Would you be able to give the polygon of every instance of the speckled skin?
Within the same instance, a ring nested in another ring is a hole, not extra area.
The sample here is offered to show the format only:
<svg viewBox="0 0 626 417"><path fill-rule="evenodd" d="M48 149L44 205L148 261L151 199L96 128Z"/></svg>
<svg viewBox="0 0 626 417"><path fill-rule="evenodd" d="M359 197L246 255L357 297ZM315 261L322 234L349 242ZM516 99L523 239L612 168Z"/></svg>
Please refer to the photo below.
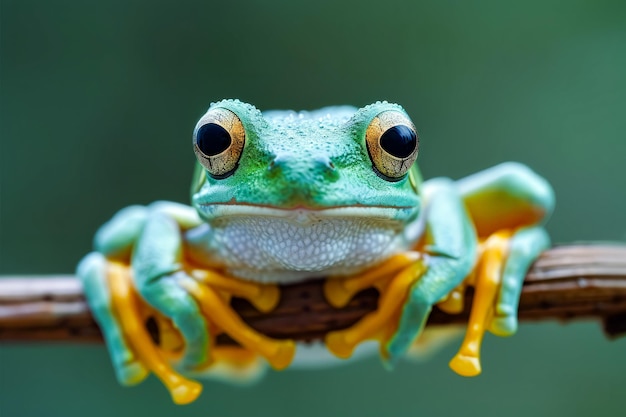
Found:
<svg viewBox="0 0 626 417"><path fill-rule="evenodd" d="M244 151L234 174L226 179L213 179L198 168L197 174L199 186L192 195L192 201L207 225L186 235L194 260L203 265L225 267L234 275L253 280L286 282L318 275L349 275L380 262L394 252L410 247L419 236L415 228L407 228L408 223L417 222L420 202L416 189L408 179L396 182L384 181L372 171L368 153L361 141L369 120L382 111L392 109L403 112L399 106L386 103L376 103L360 110L350 107L331 107L312 112L274 111L262 114L252 106L236 101L225 101L215 105L225 107L238 115L246 128L247 137ZM420 178L415 166L414 177Z"/></svg>
<svg viewBox="0 0 626 417"><path fill-rule="evenodd" d="M95 241L96 251L82 261L77 272L85 284L87 296L103 329L118 376L122 383L132 381L135 373L132 357L110 306L105 269L107 259L130 259L136 289L149 304L173 321L187 344L182 367L190 369L207 359L208 343L207 325L194 300L177 282L183 257L209 269L219 269L244 279L272 282L287 282L323 275L352 275L368 269L395 253L411 249L418 240L425 242L423 249L427 270L410 290L395 333L383 348L390 363L403 354L421 331L432 307L467 277L477 258L477 241L501 227L515 229L493 325L502 335L515 332L517 301L525 269L550 242L540 224L550 213L555 201L549 184L521 164L507 163L456 182L444 178L422 182L416 163L400 181L389 181L376 174L365 145L365 132L374 117L385 111L405 112L399 105L380 102L358 109L351 107L331 107L311 112L273 111L262 114L254 107L236 100L227 100L212 104L211 109L226 108L237 115L245 127L246 141L235 173L223 179L214 179L198 164L192 188L192 207L161 201L147 207L133 206L121 211L98 231Z"/></svg>
<svg viewBox="0 0 626 417"><path fill-rule="evenodd" d="M207 221L219 214L212 214L216 204L233 202L286 209L301 207L315 209L335 207L376 206L410 209L416 214L419 197L408 181L384 182L372 172L372 164L363 143L363 138L370 120L382 111L391 109L404 113L400 106L381 102L359 109L348 107L330 107L312 112L272 111L263 115L252 106L236 101L223 101L212 106L228 108L239 116L246 130L247 137L244 151L234 174L228 178L216 180L199 172L197 184L203 185L192 195L192 205L198 209ZM399 219L405 223L408 216L399 214Z"/></svg>

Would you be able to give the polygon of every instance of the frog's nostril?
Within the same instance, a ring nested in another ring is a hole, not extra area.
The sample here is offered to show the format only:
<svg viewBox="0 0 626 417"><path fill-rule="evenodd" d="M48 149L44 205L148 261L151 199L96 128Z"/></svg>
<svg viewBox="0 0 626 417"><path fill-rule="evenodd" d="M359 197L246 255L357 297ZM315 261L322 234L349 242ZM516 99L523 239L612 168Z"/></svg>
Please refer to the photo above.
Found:
<svg viewBox="0 0 626 417"><path fill-rule="evenodd" d="M273 159L269 162L268 169L268 170L274 172L281 171L285 164L288 159L283 156L279 155L277 155L273 157Z"/></svg>
<svg viewBox="0 0 626 417"><path fill-rule="evenodd" d="M335 170L335 166L333 162L326 156L318 156L313 159L318 167L322 167L325 170L329 171L333 171Z"/></svg>
<svg viewBox="0 0 626 417"><path fill-rule="evenodd" d="M339 172L336 167L334 163L326 156L322 156L315 158L315 171L325 179L325 181L333 181L337 180L339 176Z"/></svg>

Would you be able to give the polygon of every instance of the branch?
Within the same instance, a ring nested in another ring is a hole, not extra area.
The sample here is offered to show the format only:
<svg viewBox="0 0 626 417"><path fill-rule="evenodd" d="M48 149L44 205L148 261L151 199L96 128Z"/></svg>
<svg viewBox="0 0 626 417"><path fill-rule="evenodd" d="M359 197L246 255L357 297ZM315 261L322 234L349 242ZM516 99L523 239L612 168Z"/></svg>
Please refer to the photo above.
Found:
<svg viewBox="0 0 626 417"><path fill-rule="evenodd" d="M553 248L543 253L527 274L520 299L519 318L523 321L557 319L567 321L575 319L592 318L602 320L606 334L612 337L626 333L626 245L572 245ZM80 282L72 276L48 276L44 277L5 277L0 280L0 341L48 341L59 340L75 342L101 341L101 335L84 299ZM251 327L271 337L310 340L322 338L327 332L348 327L377 307L378 293L372 289L361 292L344 308L336 309L325 301L322 291L323 278L282 286L281 302L272 313L260 313L245 300L233 299L232 306ZM465 311L456 315L449 315L435 308L429 319L429 325L441 325L466 322L469 315L472 294L470 289L466 295ZM233 342L222 339L219 343Z"/></svg>

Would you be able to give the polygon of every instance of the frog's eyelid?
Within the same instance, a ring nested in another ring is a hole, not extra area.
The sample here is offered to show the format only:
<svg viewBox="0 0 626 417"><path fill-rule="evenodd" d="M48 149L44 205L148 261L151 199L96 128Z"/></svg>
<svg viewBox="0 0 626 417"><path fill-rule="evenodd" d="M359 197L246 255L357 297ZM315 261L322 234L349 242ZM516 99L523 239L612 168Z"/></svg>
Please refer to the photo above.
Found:
<svg viewBox="0 0 626 417"><path fill-rule="evenodd" d="M217 102L212 102L207 113L207 114L213 110L218 109L222 109L227 110L235 114L243 124L246 129L252 126L260 126L267 125L267 121L262 112L253 105L236 99L224 99Z"/></svg>
<svg viewBox="0 0 626 417"><path fill-rule="evenodd" d="M234 112L222 107L212 107L198 122L194 131L193 140L194 151L199 162L206 170L209 175L216 179L222 179L232 175L237 167L245 144L246 132L239 116Z"/></svg>
<svg viewBox="0 0 626 417"><path fill-rule="evenodd" d="M419 146L419 138L414 125L405 113L394 110L385 110L375 115L368 125L365 131L365 143L375 174L388 181L397 181L404 178L417 158Z"/></svg>
<svg viewBox="0 0 626 417"><path fill-rule="evenodd" d="M363 124L368 125L375 116L386 111L395 111L404 115L408 118L406 112L402 106L398 104L385 101L377 101L377 102L367 105L356 110L356 111L349 119L346 123L347 125L354 124Z"/></svg>

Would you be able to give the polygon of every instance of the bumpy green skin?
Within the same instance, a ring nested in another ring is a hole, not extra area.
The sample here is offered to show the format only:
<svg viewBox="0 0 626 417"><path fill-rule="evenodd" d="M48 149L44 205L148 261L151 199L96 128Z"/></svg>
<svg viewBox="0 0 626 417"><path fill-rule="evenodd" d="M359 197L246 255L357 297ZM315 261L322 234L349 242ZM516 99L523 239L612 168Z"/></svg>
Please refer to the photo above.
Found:
<svg viewBox="0 0 626 417"><path fill-rule="evenodd" d="M192 207L160 201L147 207L134 206L124 209L97 232L94 251L79 264L78 273L84 283L87 296L105 336L119 380L126 384L133 383L143 371L125 342L113 313L106 284L105 263L107 258L130 259L136 288L146 301L174 322L185 338L186 348L182 369L192 369L204 361L209 349L206 323L195 301L178 283L182 273L180 261L183 249L190 246L207 253L206 267L223 266L236 270L237 262L213 253L230 238L220 228L232 207L223 203L241 203L250 222L266 208L283 210L287 213L299 210L320 212L337 207L356 208L354 216L385 218L393 238L383 253L390 254L408 249L425 236L430 243L426 248L427 271L413 286L403 309L398 330L385 347L391 364L404 353L423 328L432 307L461 282L475 264L478 238L472 219L474 215L465 208L464 199L488 190L508 201L503 216L518 206L531 206L549 216L554 204L553 192L546 182L523 165L512 163L503 164L457 182L446 179L433 179L422 184L416 163L404 179L389 182L375 173L365 143L365 132L371 120L385 110L405 111L398 105L381 102L359 109L348 107L331 107L303 115L293 112L269 112L262 114L253 106L234 100L225 100L211 106L226 108L238 116L245 127L246 141L238 166L232 176L215 180L198 164L192 188ZM506 263L502 288L496 309L495 327L500 334L511 334L517 329L516 313L521 283L529 265L549 243L546 233L538 223L519 228L514 237L510 255ZM334 270L320 268L310 272L316 276ZM301 232L305 234L309 224L304 221ZM371 266L363 264L361 270Z"/></svg>
<svg viewBox="0 0 626 417"><path fill-rule="evenodd" d="M295 112L274 111L263 114L251 105L236 101L226 100L213 105L212 108L225 108L238 115L246 129L246 139L244 151L234 174L224 179L214 179L205 174L203 169L197 169L195 184L199 185L192 194L192 205L197 208L202 204L223 203L233 200L243 203L283 208L302 206L314 209L355 205L372 206L385 205L401 207L413 207L416 213L420 199L408 180L393 182L383 181L374 173L364 142L365 132L371 119L384 110L405 111L398 105L380 102L358 110L351 107L333 107L306 113L306 117L301 117ZM417 175L417 165L414 169Z"/></svg>

